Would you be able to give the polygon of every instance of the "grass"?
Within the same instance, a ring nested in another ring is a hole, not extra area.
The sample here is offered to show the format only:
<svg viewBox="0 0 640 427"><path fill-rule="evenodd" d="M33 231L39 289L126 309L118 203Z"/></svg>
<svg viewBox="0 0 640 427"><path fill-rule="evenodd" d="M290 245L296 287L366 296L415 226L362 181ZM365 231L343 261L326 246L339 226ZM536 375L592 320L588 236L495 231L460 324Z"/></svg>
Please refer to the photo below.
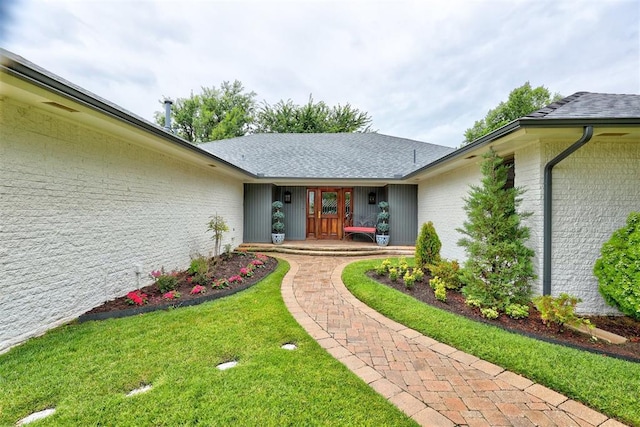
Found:
<svg viewBox="0 0 640 427"><path fill-rule="evenodd" d="M603 413L632 425L640 426L640 364L602 356L540 341L504 331L430 306L366 277L365 272L374 268L381 260L369 260L350 264L345 268L342 278L348 289L361 301L386 316L439 341L517 373L581 402Z"/></svg>
<svg viewBox="0 0 640 427"><path fill-rule="evenodd" d="M384 399L321 348L295 321L288 312L280 296L280 284L289 264L281 261L276 271L254 287L230 297L193 307L151 313L129 318L66 325L13 349L0 357L0 425L11 425L31 413L54 406L57 413L39 423L49 425L107 425L130 426L155 425L258 425L265 426L298 425L416 425L413 421ZM149 392L126 398L127 392L146 384L153 385ZM239 362L238 367L225 371L216 370L216 365L233 359ZM290 352L279 347L285 343L295 343L299 349Z"/></svg>

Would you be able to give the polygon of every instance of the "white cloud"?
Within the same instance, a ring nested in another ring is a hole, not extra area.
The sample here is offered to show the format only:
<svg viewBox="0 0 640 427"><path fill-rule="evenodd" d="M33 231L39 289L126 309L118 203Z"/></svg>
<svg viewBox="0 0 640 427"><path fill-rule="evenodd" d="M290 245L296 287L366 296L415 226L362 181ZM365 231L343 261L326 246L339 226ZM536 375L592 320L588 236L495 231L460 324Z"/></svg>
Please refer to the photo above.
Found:
<svg viewBox="0 0 640 427"><path fill-rule="evenodd" d="M457 147L466 128L507 97L511 90L527 81L567 96L577 91L636 93L640 91L639 7L634 0L588 1L573 0L509 1L339 1L260 1L46 1L25 0L16 4L5 32L3 47L151 121L161 96L183 97L203 86L218 86L223 80L241 80L247 90L257 92L257 99L272 103L288 98L303 104L310 95L329 104L349 103L373 116L373 127L387 134Z"/></svg>

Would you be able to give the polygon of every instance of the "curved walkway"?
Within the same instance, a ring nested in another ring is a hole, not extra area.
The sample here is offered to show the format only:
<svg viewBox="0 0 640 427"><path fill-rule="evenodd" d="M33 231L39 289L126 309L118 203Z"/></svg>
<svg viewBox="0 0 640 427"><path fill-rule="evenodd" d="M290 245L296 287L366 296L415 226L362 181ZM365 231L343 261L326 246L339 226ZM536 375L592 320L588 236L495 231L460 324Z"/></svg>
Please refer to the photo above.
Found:
<svg viewBox="0 0 640 427"><path fill-rule="evenodd" d="M291 269L283 280L282 293L286 306L295 318L320 345L378 392L423 426L585 426L615 427L623 424L528 379L438 342L381 315L358 300L346 289L341 279L342 270L348 263L365 258L321 257L277 254L290 263Z"/></svg>

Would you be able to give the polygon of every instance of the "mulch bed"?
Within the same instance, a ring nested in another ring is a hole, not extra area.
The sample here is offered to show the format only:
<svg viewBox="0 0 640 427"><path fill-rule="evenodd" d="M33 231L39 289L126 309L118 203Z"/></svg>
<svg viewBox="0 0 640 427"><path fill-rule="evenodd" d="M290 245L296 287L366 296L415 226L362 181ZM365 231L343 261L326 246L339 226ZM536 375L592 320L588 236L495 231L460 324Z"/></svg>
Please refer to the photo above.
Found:
<svg viewBox="0 0 640 427"><path fill-rule="evenodd" d="M214 289L210 286L206 286L206 292L202 294L189 294L194 286L186 280L190 276L185 272L179 272L178 277L178 286L176 290L181 294L180 298L173 300L166 300L154 284L141 288L142 293L147 294L148 302L142 306L135 306L130 304L125 296L114 299L94 308L80 317L78 321L99 320L117 317L123 317L163 309L180 307L199 304L208 301L227 296L245 289L255 284L275 270L278 261L273 258L267 256L262 267L254 269L252 277L244 277L241 283L235 283L224 289ZM255 257L252 253L235 252L228 255L223 255L215 267L214 278L228 278L239 274L241 268L246 267Z"/></svg>
<svg viewBox="0 0 640 427"><path fill-rule="evenodd" d="M607 343L601 340L594 341L587 335L567 329L559 330L555 326L548 327L543 323L539 313L532 304L530 307L529 317L524 319L514 319L502 314L498 319L488 320L481 315L479 309L467 306L461 293L453 291L447 291L447 301L443 302L436 299L433 291L428 284L429 279L426 275L422 283L416 283L412 290L407 289L402 278L393 283L387 276L378 276L373 270L366 274L371 278L385 285L393 288L429 305L481 322L539 339L637 362L640 362L640 322L626 316L583 316L588 319L597 327L624 337L628 339L627 343L616 345Z"/></svg>

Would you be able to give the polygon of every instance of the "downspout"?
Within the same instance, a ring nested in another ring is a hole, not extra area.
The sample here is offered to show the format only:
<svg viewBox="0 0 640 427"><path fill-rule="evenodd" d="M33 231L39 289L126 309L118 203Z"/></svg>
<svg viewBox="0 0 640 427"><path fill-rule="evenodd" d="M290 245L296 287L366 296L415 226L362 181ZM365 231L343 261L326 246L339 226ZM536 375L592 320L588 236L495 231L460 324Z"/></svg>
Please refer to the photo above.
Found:
<svg viewBox="0 0 640 427"><path fill-rule="evenodd" d="M551 295L551 266L552 244L552 168L592 139L593 133L593 125L584 126L582 137L577 141L546 164L544 170L544 185L543 189L544 193L543 206L543 295Z"/></svg>

